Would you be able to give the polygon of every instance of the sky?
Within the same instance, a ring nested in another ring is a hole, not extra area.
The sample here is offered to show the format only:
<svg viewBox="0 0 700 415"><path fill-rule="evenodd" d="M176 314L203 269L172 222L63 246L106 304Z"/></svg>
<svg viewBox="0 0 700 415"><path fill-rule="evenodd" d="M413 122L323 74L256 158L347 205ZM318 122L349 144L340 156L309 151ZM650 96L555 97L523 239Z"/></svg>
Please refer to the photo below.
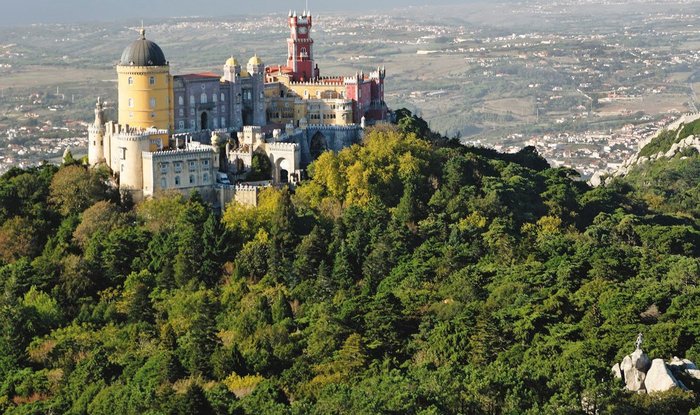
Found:
<svg viewBox="0 0 700 415"><path fill-rule="evenodd" d="M280 0L257 0L253 1L233 0L50 0L0 0L0 25L9 26L37 23L69 23L99 21L117 21L131 19L153 19L169 17L194 16L227 16L245 14L285 13L291 9L300 11L305 8L305 0L284 1ZM309 0L309 8L312 12L319 13L326 11L341 11L384 10L411 5L464 4L474 0L322 0Z"/></svg>

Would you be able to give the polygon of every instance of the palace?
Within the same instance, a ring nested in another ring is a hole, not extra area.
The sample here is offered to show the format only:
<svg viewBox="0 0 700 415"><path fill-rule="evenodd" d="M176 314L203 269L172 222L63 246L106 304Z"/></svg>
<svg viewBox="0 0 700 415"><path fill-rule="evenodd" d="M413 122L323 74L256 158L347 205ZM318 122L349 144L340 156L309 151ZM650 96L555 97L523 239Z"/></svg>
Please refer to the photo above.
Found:
<svg viewBox="0 0 700 415"><path fill-rule="evenodd" d="M173 76L163 50L155 43L147 39L142 28L139 38L125 49L116 67L118 78L118 121L106 120L103 102L98 97L94 124L89 127L89 165L107 164L122 191L127 192L138 201L165 190L175 190L187 193L196 190L209 200L222 207L232 199L254 204L261 183L245 183L256 155L267 157L272 167L269 184L294 183L299 180L305 167L325 150L337 151L360 141L364 127L388 121L389 111L384 101L385 70L381 67L365 76L364 71L348 77L322 77L314 60L311 13L305 11L300 15L290 12L287 66L267 67L257 55L251 57L244 69L233 55L225 61L222 74L208 72Z"/></svg>

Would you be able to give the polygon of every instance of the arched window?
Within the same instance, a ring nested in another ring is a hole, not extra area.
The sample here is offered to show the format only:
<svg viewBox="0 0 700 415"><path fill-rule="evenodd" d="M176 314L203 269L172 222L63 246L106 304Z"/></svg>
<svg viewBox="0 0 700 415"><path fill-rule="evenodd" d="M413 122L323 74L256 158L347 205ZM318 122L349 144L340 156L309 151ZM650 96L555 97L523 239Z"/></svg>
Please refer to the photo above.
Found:
<svg viewBox="0 0 700 415"><path fill-rule="evenodd" d="M221 117L221 120L220 125L221 123L221 128L225 128L226 126L225 118L223 117Z"/></svg>
<svg viewBox="0 0 700 415"><path fill-rule="evenodd" d="M214 92L214 94L212 94L212 102L216 103L218 99L217 100L217 96Z"/></svg>
<svg viewBox="0 0 700 415"><path fill-rule="evenodd" d="M200 97L200 103L205 104L209 101L208 100L206 93L202 93Z"/></svg>
<svg viewBox="0 0 700 415"><path fill-rule="evenodd" d="M189 100L190 106L195 106L195 99L194 95L190 95L190 99Z"/></svg>
<svg viewBox="0 0 700 415"><path fill-rule="evenodd" d="M210 183L209 182L209 177L208 173L204 173L203 176L203 182L206 184Z"/></svg>
<svg viewBox="0 0 700 415"><path fill-rule="evenodd" d="M133 98L129 98L128 101L128 106L131 108L133 108L134 104L134 102Z"/></svg>
<svg viewBox="0 0 700 415"><path fill-rule="evenodd" d="M155 108L156 106L156 98L151 98L150 101L150 108Z"/></svg>
<svg viewBox="0 0 700 415"><path fill-rule="evenodd" d="M128 85L133 85L134 82L133 77L128 77Z"/></svg>
<svg viewBox="0 0 700 415"><path fill-rule="evenodd" d="M306 57L308 56L307 51L308 50L304 47L302 47L301 50L301 55L302 57Z"/></svg>
<svg viewBox="0 0 700 415"><path fill-rule="evenodd" d="M185 124L182 120L178 122L178 127L180 130L184 129Z"/></svg>
<svg viewBox="0 0 700 415"><path fill-rule="evenodd" d="M189 182L190 184L194 184L195 182L195 177L194 175L190 175L189 178Z"/></svg>
<svg viewBox="0 0 700 415"><path fill-rule="evenodd" d="M184 98L181 96L179 96L178 99L178 104L181 106L185 105L184 104Z"/></svg>
<svg viewBox="0 0 700 415"><path fill-rule="evenodd" d="M175 185L179 186L180 184L180 176L175 176Z"/></svg>
<svg viewBox="0 0 700 415"><path fill-rule="evenodd" d="M163 189L167 187L167 180L164 176L162 179L161 177L161 181L160 185L162 189L163 187Z"/></svg>
<svg viewBox="0 0 700 415"><path fill-rule="evenodd" d="M149 84L151 85L155 85L156 81L154 76L151 76L149 79Z"/></svg>
<svg viewBox="0 0 700 415"><path fill-rule="evenodd" d="M225 94L222 92L220 96L221 98L222 103L224 100L225 102Z"/></svg>

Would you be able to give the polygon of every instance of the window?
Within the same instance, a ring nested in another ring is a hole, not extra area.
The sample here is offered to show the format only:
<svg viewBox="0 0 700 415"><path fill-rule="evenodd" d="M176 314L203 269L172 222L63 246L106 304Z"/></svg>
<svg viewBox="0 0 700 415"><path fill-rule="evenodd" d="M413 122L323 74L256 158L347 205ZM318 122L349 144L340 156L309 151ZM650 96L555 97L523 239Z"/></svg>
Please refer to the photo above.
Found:
<svg viewBox="0 0 700 415"><path fill-rule="evenodd" d="M156 98L151 98L150 101L150 108L155 108L156 106Z"/></svg>
<svg viewBox="0 0 700 415"><path fill-rule="evenodd" d="M214 94L212 94L212 102L216 103L217 101L217 96L214 92Z"/></svg>
<svg viewBox="0 0 700 415"><path fill-rule="evenodd" d="M155 82L155 77L153 76L152 75L149 79L149 85L155 85L156 81Z"/></svg>
<svg viewBox="0 0 700 415"><path fill-rule="evenodd" d="M166 188L167 186L167 180L164 176L163 178L161 178L160 184L161 188Z"/></svg>
<svg viewBox="0 0 700 415"><path fill-rule="evenodd" d="M203 161L202 159L202 166L204 167L208 167L209 165L209 161L208 159L204 159Z"/></svg>
<svg viewBox="0 0 700 415"><path fill-rule="evenodd" d="M194 175L190 175L189 178L189 182L190 184L194 184L195 182L195 177Z"/></svg>
<svg viewBox="0 0 700 415"><path fill-rule="evenodd" d="M204 173L203 176L203 183L208 184L209 182L209 177L208 173Z"/></svg>
<svg viewBox="0 0 700 415"><path fill-rule="evenodd" d="M190 95L190 97L189 102L190 106L195 106L195 100L194 95Z"/></svg>
<svg viewBox="0 0 700 415"><path fill-rule="evenodd" d="M182 120L181 119L178 123L178 128L181 130L185 128L185 122Z"/></svg>
<svg viewBox="0 0 700 415"><path fill-rule="evenodd" d="M221 93L220 97L222 102L225 101L225 94L223 93Z"/></svg>
<svg viewBox="0 0 700 415"><path fill-rule="evenodd" d="M218 127L218 121L215 117L213 120L213 125L214 129L217 129Z"/></svg>
<svg viewBox="0 0 700 415"><path fill-rule="evenodd" d="M190 110L190 115L193 115L191 116L195 115L195 110L196 109L192 108Z"/></svg>
<svg viewBox="0 0 700 415"><path fill-rule="evenodd" d="M175 185L178 186L180 185L180 176L175 176Z"/></svg>
<svg viewBox="0 0 700 415"><path fill-rule="evenodd" d="M209 101L208 100L206 93L202 93L200 97L200 103L205 104Z"/></svg>
<svg viewBox="0 0 700 415"><path fill-rule="evenodd" d="M179 110L179 116L182 116L180 117L184 116L184 111L181 107Z"/></svg>
<svg viewBox="0 0 700 415"><path fill-rule="evenodd" d="M133 77L128 77L128 85L133 85L134 82Z"/></svg>
<svg viewBox="0 0 700 415"><path fill-rule="evenodd" d="M184 100L183 96L179 96L178 99L178 103L180 106L184 105Z"/></svg>
<svg viewBox="0 0 700 415"><path fill-rule="evenodd" d="M175 161L174 166L175 173L181 173L182 171L182 162L176 162Z"/></svg>
<svg viewBox="0 0 700 415"><path fill-rule="evenodd" d="M221 117L221 120L220 125L221 123L221 128L225 128L226 126L225 118L223 117Z"/></svg>
<svg viewBox="0 0 700 415"><path fill-rule="evenodd" d="M168 164L166 163L160 163L160 168L161 174L167 174L168 170Z"/></svg>
<svg viewBox="0 0 700 415"><path fill-rule="evenodd" d="M129 98L128 101L128 106L131 108L133 108L134 104L134 102L133 98Z"/></svg>
<svg viewBox="0 0 700 415"><path fill-rule="evenodd" d="M225 105L221 105L221 111L223 114L226 110L226 106Z"/></svg>
<svg viewBox="0 0 700 415"><path fill-rule="evenodd" d="M125 160L126 158L126 148L122 147L120 147L119 150L120 160Z"/></svg>
<svg viewBox="0 0 700 415"><path fill-rule="evenodd" d="M195 122L194 120L190 120L190 129L194 129L195 127Z"/></svg>
<svg viewBox="0 0 700 415"><path fill-rule="evenodd" d="M150 116L152 117L150 118L155 118L156 117L156 113L154 112L152 112Z"/></svg>
<svg viewBox="0 0 700 415"><path fill-rule="evenodd" d="M133 112L129 112L129 118L133 118L134 114Z"/></svg>
<svg viewBox="0 0 700 415"><path fill-rule="evenodd" d="M196 161L194 160L190 160L189 162L188 160L189 169L191 170L195 170L196 168Z"/></svg>

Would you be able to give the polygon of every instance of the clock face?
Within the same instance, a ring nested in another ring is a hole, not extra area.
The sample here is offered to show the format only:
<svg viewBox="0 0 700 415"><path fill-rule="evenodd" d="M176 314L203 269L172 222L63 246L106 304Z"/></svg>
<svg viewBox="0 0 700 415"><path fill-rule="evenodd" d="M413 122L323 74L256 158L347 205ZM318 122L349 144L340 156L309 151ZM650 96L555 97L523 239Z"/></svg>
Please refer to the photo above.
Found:
<svg viewBox="0 0 700 415"><path fill-rule="evenodd" d="M307 34L308 30L306 27L303 26L298 28L298 33L304 35L302 34Z"/></svg>

